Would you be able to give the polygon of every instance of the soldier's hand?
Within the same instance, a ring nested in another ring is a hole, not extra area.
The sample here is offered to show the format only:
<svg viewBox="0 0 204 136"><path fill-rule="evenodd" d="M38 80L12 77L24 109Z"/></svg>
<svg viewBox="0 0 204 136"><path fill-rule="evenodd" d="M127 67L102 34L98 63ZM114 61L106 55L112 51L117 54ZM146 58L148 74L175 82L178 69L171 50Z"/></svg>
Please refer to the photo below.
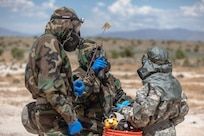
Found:
<svg viewBox="0 0 204 136"><path fill-rule="evenodd" d="M130 116L133 116L133 107L127 106L125 106L121 108L119 112L123 115L124 115L124 117L127 121Z"/></svg>
<svg viewBox="0 0 204 136"><path fill-rule="evenodd" d="M118 112L122 107L127 106L129 106L131 104L127 99L125 102L124 100L121 104L117 103L119 104L116 104Z"/></svg>
<svg viewBox="0 0 204 136"><path fill-rule="evenodd" d="M107 63L104 59L104 56L99 56L101 57L97 58L91 67L93 71L97 73L102 69L106 67L107 67Z"/></svg>
<svg viewBox="0 0 204 136"><path fill-rule="evenodd" d="M85 88L85 86L82 80L77 80L73 83L74 85L74 91L75 95L76 95L80 97L81 97Z"/></svg>
<svg viewBox="0 0 204 136"><path fill-rule="evenodd" d="M69 134L72 135L78 134L83 128L81 124L78 120L79 119L75 119L74 121L68 124L66 125L68 125L67 129Z"/></svg>

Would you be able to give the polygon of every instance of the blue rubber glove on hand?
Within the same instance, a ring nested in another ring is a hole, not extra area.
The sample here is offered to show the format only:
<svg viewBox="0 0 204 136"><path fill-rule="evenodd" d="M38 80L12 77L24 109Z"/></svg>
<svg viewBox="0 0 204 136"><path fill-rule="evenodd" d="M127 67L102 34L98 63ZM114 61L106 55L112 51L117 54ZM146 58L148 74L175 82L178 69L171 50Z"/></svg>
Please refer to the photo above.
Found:
<svg viewBox="0 0 204 136"><path fill-rule="evenodd" d="M107 62L104 60L104 56L99 56L101 57L97 58L91 67L92 68L94 72L98 73L99 71L100 70L106 67L107 66Z"/></svg>
<svg viewBox="0 0 204 136"><path fill-rule="evenodd" d="M129 106L131 103L127 100L125 101L124 101L120 104L116 104L118 112L122 107L126 106Z"/></svg>
<svg viewBox="0 0 204 136"><path fill-rule="evenodd" d="M77 80L73 83L74 85L74 91L75 95L76 95L80 97L81 97L85 88L85 86L82 80Z"/></svg>
<svg viewBox="0 0 204 136"><path fill-rule="evenodd" d="M68 128L67 128L69 135L74 135L80 132L83 128L81 124L78 120L77 118L76 120L68 124Z"/></svg>

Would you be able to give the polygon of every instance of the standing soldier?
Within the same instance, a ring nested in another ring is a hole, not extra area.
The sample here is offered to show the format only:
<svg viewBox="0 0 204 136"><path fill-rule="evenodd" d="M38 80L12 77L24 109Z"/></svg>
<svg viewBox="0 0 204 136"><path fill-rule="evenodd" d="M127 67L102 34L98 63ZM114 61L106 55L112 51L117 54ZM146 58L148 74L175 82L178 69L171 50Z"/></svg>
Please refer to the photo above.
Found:
<svg viewBox="0 0 204 136"><path fill-rule="evenodd" d="M84 89L84 85L82 81L78 80L73 83L72 73L71 68L70 62L67 55L65 51L74 51L79 44L80 40L79 32L80 34L80 26L83 21L77 17L77 15L73 9L64 7L60 8L55 10L49 21L46 26L45 33L38 38L32 46L30 54L25 73L25 85L27 89L31 92L32 96L36 101L35 104L36 104L35 109L31 109L32 111L34 110L35 115L30 115L37 120L35 120L37 130L35 132L41 136L47 135L58 136L65 136L78 134L82 129L81 123L77 119L72 103L72 96L74 92L82 93ZM27 108L30 110L30 107Z"/></svg>
<svg viewBox="0 0 204 136"><path fill-rule="evenodd" d="M81 97L74 97L74 103L79 120L81 121L84 129L81 133L82 136L101 136L103 131L103 127L102 121L112 113L112 109L119 109L123 106L130 105L132 101L133 101L131 97L127 96L125 92L122 90L120 80L116 78L109 72L110 68L110 64L107 60L104 55L104 51L101 46L96 43L92 41L84 41L83 48L79 50L78 59L80 66L74 70L73 74L74 80L83 80L85 85L85 89Z"/></svg>
<svg viewBox="0 0 204 136"><path fill-rule="evenodd" d="M142 80L144 86L136 92L136 98L134 104L133 102L133 107L126 106L122 107L120 113L122 113L127 120L136 128L142 130L144 136L176 136L175 126L180 123L184 120L184 116L188 113L189 108L186 102L187 99L178 80L172 76L172 65L170 61L169 63L168 53L166 49L158 46L154 46L147 50L147 57L143 56L142 61L142 67L137 70L138 74Z"/></svg>

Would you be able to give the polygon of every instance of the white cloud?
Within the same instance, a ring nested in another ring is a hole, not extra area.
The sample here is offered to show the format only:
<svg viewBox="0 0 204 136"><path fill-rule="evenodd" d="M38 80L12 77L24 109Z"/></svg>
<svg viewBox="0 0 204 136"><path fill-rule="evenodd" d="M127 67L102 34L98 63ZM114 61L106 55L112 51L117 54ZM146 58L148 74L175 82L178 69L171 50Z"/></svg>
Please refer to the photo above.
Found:
<svg viewBox="0 0 204 136"><path fill-rule="evenodd" d="M57 8L53 5L55 5L55 0L50 0L47 2L42 3L42 5L38 6L39 5L35 5L35 3L29 0L4 0L0 1L0 7L4 7L9 8L11 12L18 14L21 16L30 17L32 17L47 18L51 16L49 15L44 11L47 9L52 9Z"/></svg>
<svg viewBox="0 0 204 136"><path fill-rule="evenodd" d="M48 2L44 2L42 5L42 8L45 9L56 9L55 2L57 0L49 0Z"/></svg>
<svg viewBox="0 0 204 136"><path fill-rule="evenodd" d="M102 7L106 6L104 5L106 4L102 2L98 2L97 5L97 6Z"/></svg>
<svg viewBox="0 0 204 136"><path fill-rule="evenodd" d="M184 6L183 6L180 8L184 15L187 16L197 17L204 16L204 0L201 1L190 7Z"/></svg>
<svg viewBox="0 0 204 136"><path fill-rule="evenodd" d="M135 12L135 7L131 4L131 0L116 0L116 2L112 4L112 5L108 7L108 9L110 12L110 13L114 14L118 14L122 16L131 15L133 15Z"/></svg>
<svg viewBox="0 0 204 136"><path fill-rule="evenodd" d="M16 1L10 0L3 0L1 1L0 2L0 7L7 7L11 8L11 11L15 12L22 11L20 10L25 11L29 9L34 7L34 3L30 1L26 0L14 0Z"/></svg>
<svg viewBox="0 0 204 136"><path fill-rule="evenodd" d="M201 16L204 16L204 0L203 1L199 3L195 3L192 7L185 7L172 10L168 9L160 9L145 5L142 6L134 5L131 0L116 0L115 2L110 5L106 7L101 8L100 6L96 6L93 11L94 17L90 20L94 20L95 25L94 26L94 27L101 26L103 22L108 22L112 25L109 31L127 31L139 29L150 28L161 29L182 28L194 30L204 30L203 26L204 22ZM193 16L186 16L186 15L187 13L196 14L198 18L194 19L196 18ZM91 28L95 30L97 29L95 28ZM186 14L184 14L184 10L185 12Z"/></svg>

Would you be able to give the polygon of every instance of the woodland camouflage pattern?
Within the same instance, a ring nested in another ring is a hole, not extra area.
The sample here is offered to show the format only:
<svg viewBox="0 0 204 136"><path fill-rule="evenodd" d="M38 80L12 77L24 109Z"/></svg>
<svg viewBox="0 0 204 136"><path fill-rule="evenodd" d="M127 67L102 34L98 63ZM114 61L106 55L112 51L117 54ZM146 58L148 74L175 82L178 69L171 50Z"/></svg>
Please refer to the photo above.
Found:
<svg viewBox="0 0 204 136"><path fill-rule="evenodd" d="M124 100L128 100L131 102L133 101L131 97L127 96L125 92L122 90L120 80L116 79L113 75L108 72L106 74L105 79L101 80L96 76L95 72L91 69L88 72L86 77L86 72L90 63L90 60L88 59L88 55L93 49L97 48L98 45L95 43L90 43L86 42L88 43L84 43L84 48L79 51L78 59L79 59L80 66L76 69L73 72L74 81L75 80L79 79L83 80L83 81L85 85L85 89L82 97L76 98L72 98L75 99L74 104L76 108L77 116L81 116L87 118L89 122L93 122L91 124L81 121L84 128L84 131L80 133L80 134L85 136L89 134L89 136L99 133L101 136L103 129L103 125L102 124L104 117L108 117L112 109L112 108L116 108L116 104L119 103L123 102Z"/></svg>
<svg viewBox="0 0 204 136"><path fill-rule="evenodd" d="M68 135L67 128L67 123L71 122L76 118L72 103L73 86L72 81L73 83L71 67L69 59L66 54L61 45L63 42L64 34L69 35L70 31L73 27L71 20L56 19L52 19L46 24L45 34L39 37L33 45L30 53L28 62L26 67L25 76L25 85L27 89L31 92L33 98L37 100L36 111L36 119L39 131L39 135L47 135L52 134L53 136L57 136ZM72 9L68 9L63 7L54 11L54 15L59 15L76 16ZM40 99L42 101L37 101Z"/></svg>

